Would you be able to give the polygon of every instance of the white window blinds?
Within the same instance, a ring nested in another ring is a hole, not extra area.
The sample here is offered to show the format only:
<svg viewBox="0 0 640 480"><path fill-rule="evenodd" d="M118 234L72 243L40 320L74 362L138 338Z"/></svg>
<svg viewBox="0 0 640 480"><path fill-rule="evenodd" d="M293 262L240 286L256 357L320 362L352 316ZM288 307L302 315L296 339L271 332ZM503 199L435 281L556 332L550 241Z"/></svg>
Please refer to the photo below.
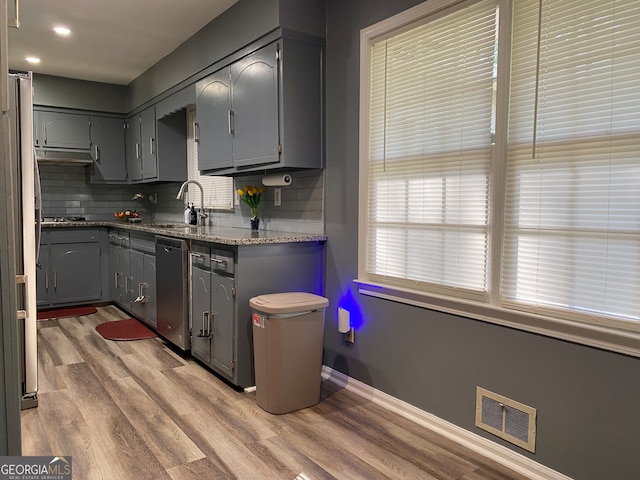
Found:
<svg viewBox="0 0 640 480"><path fill-rule="evenodd" d="M505 232L503 267L503 294L506 303L520 308L565 316L592 317L601 322L603 316L637 320L640 310L640 3L634 0L517 0L514 6L514 14Z"/></svg>
<svg viewBox="0 0 640 480"><path fill-rule="evenodd" d="M374 40L371 49L368 161L368 189L366 273L371 280L411 287L428 285L430 289L458 295L485 298L487 289L487 262L489 187L489 173L492 156L492 127L495 108L495 63L497 40L497 0L470 2L440 12L398 33Z"/></svg>
<svg viewBox="0 0 640 480"><path fill-rule="evenodd" d="M190 110L187 115L188 129L188 138L187 147L188 153L188 179L197 181L202 185L204 192L205 209L233 209L233 180L231 177L200 175L198 167L198 145L195 139L196 110ZM195 185L189 187L185 198L185 202L194 203L197 209L201 203L200 195L200 191Z"/></svg>

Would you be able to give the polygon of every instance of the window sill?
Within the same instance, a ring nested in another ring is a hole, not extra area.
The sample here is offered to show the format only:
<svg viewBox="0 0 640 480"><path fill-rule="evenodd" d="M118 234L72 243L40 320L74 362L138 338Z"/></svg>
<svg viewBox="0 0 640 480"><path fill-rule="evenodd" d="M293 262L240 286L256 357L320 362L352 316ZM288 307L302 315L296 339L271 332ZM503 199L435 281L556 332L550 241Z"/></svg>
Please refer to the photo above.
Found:
<svg viewBox="0 0 640 480"><path fill-rule="evenodd" d="M442 312L551 337L636 357L640 357L640 332L619 328L561 319L474 302L427 294L423 292L382 285L363 280L355 279L360 294L388 300Z"/></svg>

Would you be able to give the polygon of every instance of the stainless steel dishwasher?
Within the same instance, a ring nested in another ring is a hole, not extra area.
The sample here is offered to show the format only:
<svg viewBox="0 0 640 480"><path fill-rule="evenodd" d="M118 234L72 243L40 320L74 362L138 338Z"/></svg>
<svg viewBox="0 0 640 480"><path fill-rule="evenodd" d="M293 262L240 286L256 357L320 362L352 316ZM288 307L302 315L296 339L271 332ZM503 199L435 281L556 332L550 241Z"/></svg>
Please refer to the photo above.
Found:
<svg viewBox="0 0 640 480"><path fill-rule="evenodd" d="M156 236L156 288L157 310L157 331L161 336L181 349L186 350L190 349L188 288L189 262L188 241L180 239Z"/></svg>

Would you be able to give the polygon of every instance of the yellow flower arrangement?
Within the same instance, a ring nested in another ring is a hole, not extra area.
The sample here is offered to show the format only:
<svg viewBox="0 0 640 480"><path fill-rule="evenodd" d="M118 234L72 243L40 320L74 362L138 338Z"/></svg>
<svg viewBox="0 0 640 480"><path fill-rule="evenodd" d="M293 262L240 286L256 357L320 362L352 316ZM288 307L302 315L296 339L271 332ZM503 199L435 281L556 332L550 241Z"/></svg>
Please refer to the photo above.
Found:
<svg viewBox="0 0 640 480"><path fill-rule="evenodd" d="M238 189L237 192L241 200L242 200L250 207L251 211L252 218L257 218L257 208L261 198L264 188L255 186L245 185L243 189Z"/></svg>

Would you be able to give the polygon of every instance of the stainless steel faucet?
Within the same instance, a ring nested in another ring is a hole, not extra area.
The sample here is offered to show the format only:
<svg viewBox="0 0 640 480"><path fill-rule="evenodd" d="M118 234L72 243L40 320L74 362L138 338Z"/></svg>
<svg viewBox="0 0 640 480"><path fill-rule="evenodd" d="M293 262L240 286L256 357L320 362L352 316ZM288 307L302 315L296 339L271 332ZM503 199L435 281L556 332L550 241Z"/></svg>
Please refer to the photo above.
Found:
<svg viewBox="0 0 640 480"><path fill-rule="evenodd" d="M204 211L204 193L202 185L198 181L192 180L187 180L182 184L176 197L178 200L182 199L184 191L188 184L194 184L198 186L200 190L201 202L199 217L199 225L204 226L205 224L205 220L207 216Z"/></svg>

